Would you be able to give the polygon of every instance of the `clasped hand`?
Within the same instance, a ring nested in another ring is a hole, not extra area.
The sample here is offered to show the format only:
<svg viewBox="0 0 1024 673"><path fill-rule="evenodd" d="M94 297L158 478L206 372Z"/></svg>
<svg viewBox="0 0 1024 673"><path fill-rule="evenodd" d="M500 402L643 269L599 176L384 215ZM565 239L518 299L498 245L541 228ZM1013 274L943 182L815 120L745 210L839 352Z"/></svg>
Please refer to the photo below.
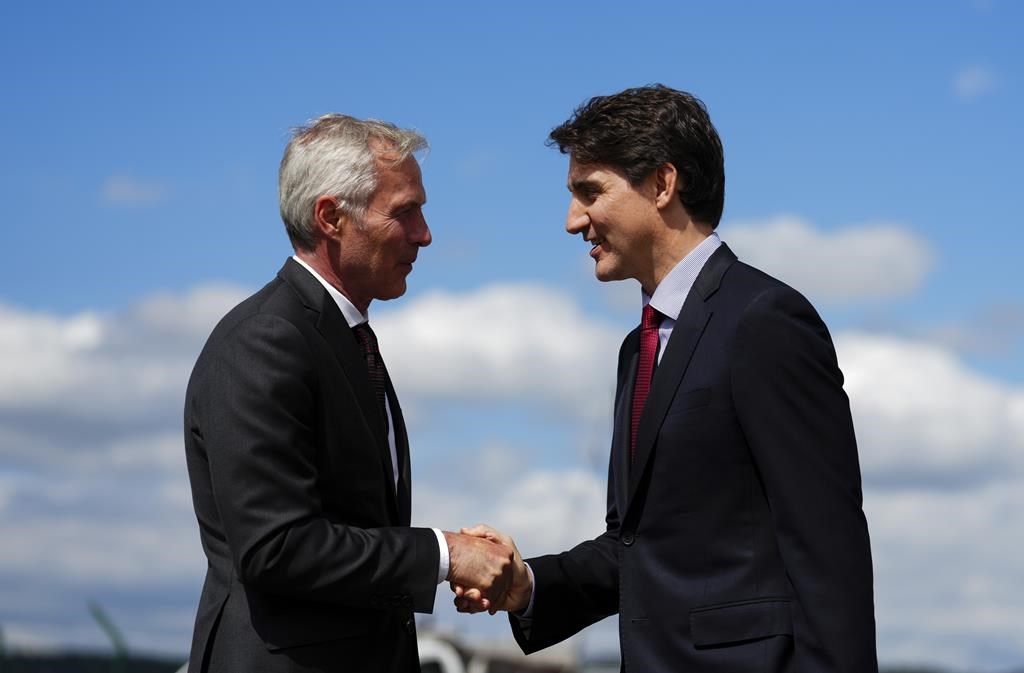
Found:
<svg viewBox="0 0 1024 673"><path fill-rule="evenodd" d="M450 562L448 580L455 595L454 604L459 612L468 613L488 612L493 615L499 610L518 611L526 608L530 600L532 588L532 579L512 539L489 526L479 524L471 528L462 528L459 534L444 532L449 548Z"/></svg>

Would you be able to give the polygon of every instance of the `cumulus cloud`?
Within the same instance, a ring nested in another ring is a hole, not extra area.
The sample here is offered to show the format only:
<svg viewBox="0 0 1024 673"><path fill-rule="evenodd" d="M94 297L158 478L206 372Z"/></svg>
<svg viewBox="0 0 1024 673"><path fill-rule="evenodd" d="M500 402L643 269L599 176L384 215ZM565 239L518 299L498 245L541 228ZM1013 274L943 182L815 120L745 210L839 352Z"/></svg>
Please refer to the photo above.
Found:
<svg viewBox="0 0 1024 673"><path fill-rule="evenodd" d="M59 316L0 305L0 538L0 620L11 643L103 643L84 609L69 618L69 599L83 606L87 597L106 603L134 647L185 652L204 565L187 486L180 435L181 400L187 375L201 344L219 316L246 293L237 287L206 287L181 295L152 296L121 312ZM1024 619L1024 577L1018 567L1024 530L1024 388L972 371L950 347L922 339L863 333L839 333L835 340L857 426L876 569L880 654L884 662L931 662L994 669L1024 658L1013 628ZM450 529L484 520L514 535L525 554L559 551L602 531L605 505L604 460L589 462L571 445L575 439L607 450L607 420L621 330L589 315L568 293L540 285L496 285L465 293L429 292L373 316L404 406L427 404L446 409L442 423L412 422L416 523ZM456 616L442 598L436 620L464 632L487 631L507 639L506 629Z"/></svg>
<svg viewBox="0 0 1024 673"><path fill-rule="evenodd" d="M927 341L847 332L836 336L836 346L853 410L865 487L865 508L872 537L876 582L876 599L880 657L883 662L910 664L929 662L956 667L998 670L1024 658L1017 627L1024 618L1024 574L1018 562L1024 531L1024 389L982 375L965 366L951 349Z"/></svg>
<svg viewBox="0 0 1024 673"><path fill-rule="evenodd" d="M5 600L0 605L0 621L13 644L72 643L78 645L103 642L85 612L69 618L67 602L122 597L121 622L133 646L175 650L184 651L204 566L185 473L181 433L181 405L188 374L206 336L223 313L247 293L231 286L206 286L181 295L156 295L114 314L85 311L67 317L0 304L0 461L0 533L5 541L0 558L0 585L6 597L26 591L27 601ZM386 351L402 390L403 403L415 405L417 399L464 400L485 391L496 404L557 405L567 408L592 380L547 382L544 371L569 380L590 356L603 362L614 356L619 337L584 315L568 296L538 287L496 287L462 295L438 293L403 304L399 310L381 317L382 342L392 333L396 346ZM454 498L441 482L435 482L436 503L450 502L451 516L438 518L458 527L476 520L485 492L471 501ZM513 466L501 448L484 453L488 460L479 465L491 485ZM543 326L558 339L590 341L577 352L530 332ZM174 630L147 626L154 612L182 618ZM576 474L566 477L577 503L588 495L586 478ZM559 519L545 543L559 542L568 523ZM509 504L489 518L502 523L515 508ZM406 344L423 343L418 357L404 356ZM430 479L416 497L431 502ZM146 591L147 600L124 598L126 592ZM472 357L472 369L458 364L460 354ZM503 331L522 334L517 345ZM435 311L443 311L447 320L438 324ZM475 381L480 374L490 379L490 386ZM613 376L603 367L606 388Z"/></svg>
<svg viewBox="0 0 1024 673"><path fill-rule="evenodd" d="M916 664L929 662L961 670L1006 670L1024 660L1024 645L1020 639L1020 625L1024 615L1024 570L1019 562L1024 529L1024 479L1018 478L960 492L909 489L899 490L868 490L865 495L865 507L872 537L876 589L875 593L880 660L891 663Z"/></svg>
<svg viewBox="0 0 1024 673"><path fill-rule="evenodd" d="M114 616L127 632L132 646L181 653L188 647L188 619L174 631L149 624L153 612L166 609L189 613L205 567L190 502L181 436L183 390L192 364L212 324L245 292L228 286L207 286L179 296L154 296L118 313L83 312L65 317L0 304L0 503L0 623L10 644L23 646L56 645L97 646L105 642L84 608L87 600L114 601Z"/></svg>
<svg viewBox="0 0 1024 673"><path fill-rule="evenodd" d="M145 206L155 205L165 200L169 193L169 189L164 182L143 179L123 174L110 176L101 187L100 196L103 203L113 206L122 207Z"/></svg>
<svg viewBox="0 0 1024 673"><path fill-rule="evenodd" d="M7 575L55 576L67 583L86 582L102 585L144 587L156 577L163 582L196 578L204 569L198 549L198 535L192 522L185 519L175 529L164 525L155 528L150 520L115 521L85 513L56 519L51 516L29 517L5 523L5 549L0 565L0 572Z"/></svg>
<svg viewBox="0 0 1024 673"><path fill-rule="evenodd" d="M852 405L861 447L861 462L866 478L877 484L929 484L945 487L962 487L980 481L1020 478L1024 472L1024 390L976 373L964 365L952 350L923 341L857 333L838 335L836 344Z"/></svg>
<svg viewBox="0 0 1024 673"><path fill-rule="evenodd" d="M899 224L867 224L834 231L817 230L802 217L784 215L764 220L731 222L721 228L722 236L741 259L786 282L813 299L828 303L836 303L891 299L910 295L917 291L933 265L935 256L930 244Z"/></svg>
<svg viewBox="0 0 1024 673"><path fill-rule="evenodd" d="M500 481L481 480L476 487L453 492L442 483L417 484L415 518L420 524L457 530L461 526L486 523L511 535L524 555L532 555L562 551L603 532L606 507L606 481L604 476L592 471L578 468L558 469L539 469L533 467L520 472L505 473Z"/></svg>
<svg viewBox="0 0 1024 673"><path fill-rule="evenodd" d="M952 89L957 98L967 101L976 99L992 92L997 88L998 80L995 74L990 68L980 65L971 65L960 68L954 75L952 83Z"/></svg>
<svg viewBox="0 0 1024 673"><path fill-rule="evenodd" d="M85 312L70 316L58 316L0 305L0 416L17 416L21 425L41 418L48 427L63 420L96 424L102 421L130 425L132 419L163 412L167 405L179 405L192 363L216 320L245 294L240 289L226 286L209 286L179 297L153 296L122 313L109 315Z"/></svg>
<svg viewBox="0 0 1024 673"><path fill-rule="evenodd" d="M952 348L959 352L983 356L1007 356L1024 345L1024 304L1006 302L986 306L965 321L940 325L927 331L924 336L937 343Z"/></svg>
<svg viewBox="0 0 1024 673"><path fill-rule="evenodd" d="M1001 670L1024 657L1016 627L1024 618L1024 571L1019 566L1024 527L1024 389L981 375L963 364L952 350L927 341L859 333L839 333L835 339L855 417L865 484L865 508L872 534L880 657L883 663L913 665L921 662L977 670ZM454 527L483 520L511 534L526 555L561 551L602 532L605 503L605 477L602 470L546 468L521 461L522 446L492 445L475 449L476 460L457 457L448 474L416 483L416 517L420 525ZM444 625L464 625L450 609L442 590L437 618Z"/></svg>
<svg viewBox="0 0 1024 673"><path fill-rule="evenodd" d="M432 292L374 319L388 366L404 399L411 396L465 400L516 400L558 405L560 410L575 414L604 414L607 409L579 403L592 398L594 391L614 386L613 366L623 334L621 329L586 315L570 295L553 288L529 284L488 286L466 294Z"/></svg>

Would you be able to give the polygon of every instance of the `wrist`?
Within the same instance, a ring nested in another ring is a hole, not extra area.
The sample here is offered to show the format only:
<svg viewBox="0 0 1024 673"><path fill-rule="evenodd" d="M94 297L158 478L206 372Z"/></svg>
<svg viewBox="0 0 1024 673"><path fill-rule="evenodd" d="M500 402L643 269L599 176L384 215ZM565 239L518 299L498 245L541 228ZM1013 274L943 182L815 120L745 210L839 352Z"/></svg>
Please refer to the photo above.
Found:
<svg viewBox="0 0 1024 673"><path fill-rule="evenodd" d="M448 571L445 578L441 581L451 581L452 570L453 570L455 563L455 548L457 544L457 540L458 534L448 531L442 531L442 535L448 550L448 556L449 560Z"/></svg>
<svg viewBox="0 0 1024 673"><path fill-rule="evenodd" d="M514 594L514 598L512 602L508 607L508 611L516 613L521 613L531 606L534 590L534 578L532 570L528 563L522 562L522 583L519 589Z"/></svg>

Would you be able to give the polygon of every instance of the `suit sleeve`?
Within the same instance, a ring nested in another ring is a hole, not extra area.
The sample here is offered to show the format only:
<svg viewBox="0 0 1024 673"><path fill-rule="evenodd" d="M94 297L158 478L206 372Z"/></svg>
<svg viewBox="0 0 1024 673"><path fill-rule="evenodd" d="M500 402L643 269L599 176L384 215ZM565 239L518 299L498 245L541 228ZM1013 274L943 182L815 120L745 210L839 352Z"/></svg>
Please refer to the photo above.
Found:
<svg viewBox="0 0 1024 673"><path fill-rule="evenodd" d="M747 308L739 325L732 377L736 409L771 508L782 560L795 592L793 613L798 670L857 673L876 670L872 567L867 527L862 508L862 491L855 436L843 379L827 329L809 303L791 288L776 288L762 293Z"/></svg>
<svg viewBox="0 0 1024 673"><path fill-rule="evenodd" d="M586 541L563 553L527 559L533 571L535 583L533 612L531 620L523 620L513 615L508 615L514 636L523 651L528 654L562 641L590 625L619 611L619 598L620 515L615 504L616 478L614 447L608 464L606 531L595 539ZM619 353L616 400L622 395L626 346L634 336L635 332L625 339Z"/></svg>
<svg viewBox="0 0 1024 673"><path fill-rule="evenodd" d="M533 571L535 584L533 614L531 619L523 620L513 615L508 616L514 635L523 652L528 654L543 649L568 638L588 626L618 611L619 576L618 571L619 535L618 516L612 498L612 488L609 482L609 510L606 518L607 530L595 539L585 541L565 553L526 559Z"/></svg>
<svg viewBox="0 0 1024 673"><path fill-rule="evenodd" d="M317 489L318 414L317 377L309 347L296 327L283 318L262 314L245 318L210 356L201 385L202 395L190 397L194 418L202 419L190 428L204 446L208 457L213 496L239 580L268 592L359 607L432 610L439 559L438 542L432 529L394 528L359 528L327 519Z"/></svg>

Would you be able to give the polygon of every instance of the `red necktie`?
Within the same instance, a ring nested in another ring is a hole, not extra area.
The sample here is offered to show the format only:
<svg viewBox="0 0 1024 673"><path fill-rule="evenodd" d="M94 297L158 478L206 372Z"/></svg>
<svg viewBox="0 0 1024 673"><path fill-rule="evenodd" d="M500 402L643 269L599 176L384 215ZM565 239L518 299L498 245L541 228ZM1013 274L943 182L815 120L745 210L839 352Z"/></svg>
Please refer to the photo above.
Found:
<svg viewBox="0 0 1024 673"><path fill-rule="evenodd" d="M658 329L663 316L649 304L643 307L640 335L640 346L639 365L633 391L630 455L631 463L635 456L638 429L640 420L649 391L654 369L659 340Z"/></svg>

